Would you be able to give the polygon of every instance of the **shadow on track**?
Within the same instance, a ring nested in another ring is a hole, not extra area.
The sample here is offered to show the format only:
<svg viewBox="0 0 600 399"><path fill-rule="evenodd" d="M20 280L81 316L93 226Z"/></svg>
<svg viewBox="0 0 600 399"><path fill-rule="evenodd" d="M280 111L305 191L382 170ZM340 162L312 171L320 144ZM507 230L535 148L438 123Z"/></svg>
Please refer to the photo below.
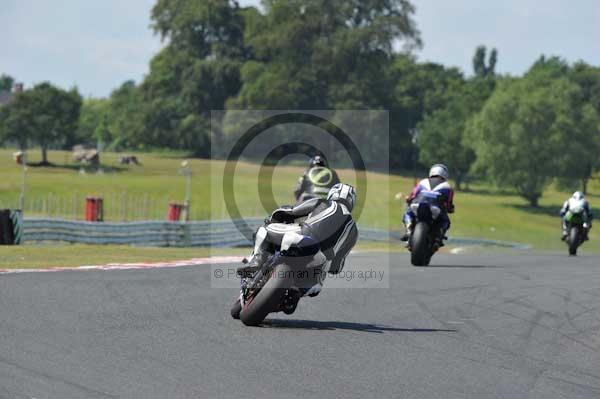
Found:
<svg viewBox="0 0 600 399"><path fill-rule="evenodd" d="M365 323L361 323L334 321L315 321L311 320L285 319L272 319L263 321L263 327L271 328L292 329L321 330L347 330L376 333L383 333L387 331L396 332L457 332L457 330L451 329L430 329L408 328L401 328Z"/></svg>
<svg viewBox="0 0 600 399"><path fill-rule="evenodd" d="M422 268L497 268L500 266L486 265L444 265L432 264L430 265Z"/></svg>

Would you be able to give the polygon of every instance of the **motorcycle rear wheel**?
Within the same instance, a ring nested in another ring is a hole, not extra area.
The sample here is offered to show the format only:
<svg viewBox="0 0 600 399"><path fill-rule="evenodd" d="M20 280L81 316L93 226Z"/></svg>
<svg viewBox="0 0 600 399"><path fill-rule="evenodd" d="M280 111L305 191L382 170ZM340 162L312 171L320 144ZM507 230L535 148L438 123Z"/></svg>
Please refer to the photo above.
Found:
<svg viewBox="0 0 600 399"><path fill-rule="evenodd" d="M241 309L240 315L240 319L246 326L258 326L266 317L270 313L276 310L282 302L285 295L286 290L292 286L291 269L287 265L283 264L277 266L273 271L271 276L262 289Z"/></svg>
<svg viewBox="0 0 600 399"><path fill-rule="evenodd" d="M411 241L411 263L415 266L428 266L432 255L429 240L429 233L430 227L426 223L418 222L416 225L410 239Z"/></svg>
<svg viewBox="0 0 600 399"><path fill-rule="evenodd" d="M230 312L232 318L236 319L240 319L240 313L242 309L242 307L239 299L238 298L232 306Z"/></svg>

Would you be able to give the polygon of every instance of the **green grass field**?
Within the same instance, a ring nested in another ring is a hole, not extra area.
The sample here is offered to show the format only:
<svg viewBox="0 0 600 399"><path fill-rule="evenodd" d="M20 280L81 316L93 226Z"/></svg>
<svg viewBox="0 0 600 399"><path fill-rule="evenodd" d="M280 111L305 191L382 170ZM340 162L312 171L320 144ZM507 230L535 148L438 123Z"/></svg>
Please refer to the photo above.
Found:
<svg viewBox="0 0 600 399"><path fill-rule="evenodd" d="M79 167L73 164L69 152L51 151L49 158L57 167L28 167L25 216L48 216L82 220L85 195L103 196L105 203L105 220L120 220L165 219L168 201L184 201L185 179L177 173L184 155L175 153L136 153L142 166L120 166L118 160L122 154L108 153L102 155L103 173L81 172ZM537 249L563 249L564 245L558 239L560 222L557 215L562 203L571 194L551 188L544 195L537 209L529 208L524 200L515 195L498 190L483 184L473 184L470 192L458 192L455 200L457 211L452 218L453 224L451 235L458 237L475 237L528 243ZM367 177L367 198L358 225L394 229L400 229L404 202L395 198L397 193L407 194L412 189L413 179L408 177L369 173ZM228 214L222 199L218 196L221 185L223 162L193 159L189 161L193 172L191 218L195 220L228 218ZM258 179L259 166L241 162L237 166L234 183L237 202L243 216L262 216L266 214L259 200L258 187L266 184ZM0 208L17 207L22 181L22 168L11 159L12 150L2 149L0 153ZM273 195L279 204L292 203L292 190L303 167L279 166L273 172ZM57 260L59 251L83 253L79 262L90 263L87 259L114 261L114 256L106 257L99 250L97 255L84 253L83 246L62 246L56 248ZM600 183L593 179L588 197L593 206L600 203ZM52 247L25 246L15 250L29 253L40 252L52 257ZM596 228L584 248L587 252L598 247L600 236ZM356 185L354 172L342 169L339 173L342 179ZM175 257L178 250L188 258L187 250L169 249L164 255ZM37 162L40 158L39 151L35 150L29 153L29 162ZM124 262L133 251L120 251ZM14 249L2 248L3 256ZM0 265L13 262L3 257ZM142 254L149 248L135 248Z"/></svg>

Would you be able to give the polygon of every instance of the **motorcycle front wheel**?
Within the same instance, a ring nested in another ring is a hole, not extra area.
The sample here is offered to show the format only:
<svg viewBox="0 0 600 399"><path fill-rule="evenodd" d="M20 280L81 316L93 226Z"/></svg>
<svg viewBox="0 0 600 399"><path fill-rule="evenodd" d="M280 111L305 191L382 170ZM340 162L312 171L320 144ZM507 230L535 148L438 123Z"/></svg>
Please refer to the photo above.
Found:
<svg viewBox="0 0 600 399"><path fill-rule="evenodd" d="M430 228L428 224L419 221L416 225L410 239L411 257L411 263L415 266L428 266L431 258L431 250L429 234Z"/></svg>
<svg viewBox="0 0 600 399"><path fill-rule="evenodd" d="M568 240L569 254L569 255L574 256L576 256L578 247L580 244L580 229L576 226L570 228Z"/></svg>

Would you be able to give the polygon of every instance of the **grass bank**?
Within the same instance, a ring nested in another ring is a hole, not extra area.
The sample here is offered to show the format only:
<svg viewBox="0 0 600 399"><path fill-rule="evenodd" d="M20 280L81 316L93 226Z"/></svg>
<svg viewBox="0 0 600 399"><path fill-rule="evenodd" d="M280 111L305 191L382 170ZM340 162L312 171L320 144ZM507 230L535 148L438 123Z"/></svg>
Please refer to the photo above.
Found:
<svg viewBox="0 0 600 399"><path fill-rule="evenodd" d="M108 153L102 155L103 172L98 173L82 170L71 162L70 152L50 151L49 158L55 167L29 167L27 174L27 186L25 212L27 216L50 216L83 219L83 198L87 195L104 196L106 220L164 219L169 201L182 201L185 194L185 180L178 173L183 156L177 153L136 153L142 165L120 166L119 161L122 154ZM544 193L538 208L529 208L524 200L510 192L504 192L483 184L474 184L470 191L457 193L455 202L457 210L452 219L453 223L451 235L458 237L474 237L527 243L538 249L563 249L564 245L558 239L560 222L557 214L563 202L570 194L552 187ZM404 202L395 198L397 193L407 194L412 189L413 179L409 177L369 173L367 177L367 196L359 223L364 226L399 229ZM189 163L193 173L191 216L196 220L226 218L228 214L224 203L216 194L222 187L223 162L193 159ZM245 216L262 216L266 214L259 196L259 187L268 187L269 182L259 180L259 166L241 161L237 166L234 182L234 190L241 213ZM4 149L0 151L0 208L17 206L21 187L22 170L11 158L12 151ZM292 190L303 168L293 166L280 166L273 169L272 191L275 199L280 204L292 202ZM592 205L600 204L600 182L592 180L589 197ZM592 229L591 240L583 249L589 251L600 247L600 229ZM356 184L355 173L350 170L340 170L340 175L343 180ZM44 247L27 247L23 251L38 251L52 257L51 249ZM39 162L39 150L30 153L30 162ZM151 251L147 248L139 248L134 251L120 251L122 257L128 256L126 252ZM91 255L79 248L82 258Z"/></svg>
<svg viewBox="0 0 600 399"><path fill-rule="evenodd" d="M0 269L26 269L60 267L73 267L91 265L102 265L110 263L121 263L154 262L182 260L212 256L250 256L251 248L215 249L203 248L165 248L104 245L67 244L65 245L29 245L0 247ZM379 251L394 252L405 251L404 246L393 244L363 242L356 246L356 251Z"/></svg>

